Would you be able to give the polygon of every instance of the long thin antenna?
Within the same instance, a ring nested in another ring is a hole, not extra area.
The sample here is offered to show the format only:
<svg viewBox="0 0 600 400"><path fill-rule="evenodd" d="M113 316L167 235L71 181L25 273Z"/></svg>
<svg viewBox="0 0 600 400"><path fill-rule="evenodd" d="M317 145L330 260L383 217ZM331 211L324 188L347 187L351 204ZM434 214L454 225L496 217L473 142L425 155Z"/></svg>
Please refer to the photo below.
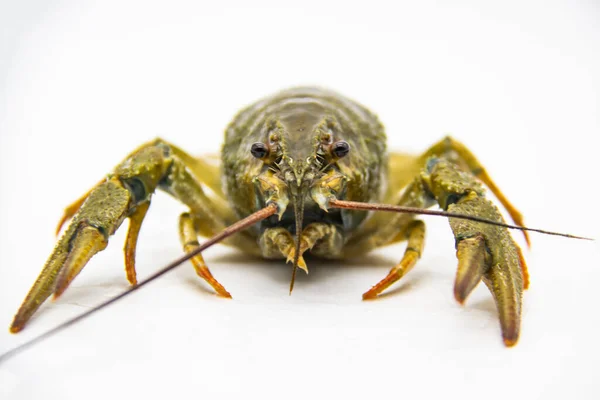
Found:
<svg viewBox="0 0 600 400"><path fill-rule="evenodd" d="M0 356L0 363L21 352L35 344L40 342L76 323L86 318L100 310L131 294L142 287L174 269L209 247L238 232L243 230L260 221L273 215L277 212L277 206L274 204L269 204L264 208L239 221L225 229L202 244L196 249L178 258L163 268L122 293L75 317L40 335L8 351Z"/></svg>
<svg viewBox="0 0 600 400"><path fill-rule="evenodd" d="M593 238L585 237L533 228L513 225L487 219L483 217L437 210L431 210L419 208L394 205L374 203L367 203L332 199L329 203L330 208L336 208L380 211L395 212L428 215L449 217L454 218L474 221L511 229L536 232L548 235L560 236L574 239L587 240L593 241Z"/></svg>

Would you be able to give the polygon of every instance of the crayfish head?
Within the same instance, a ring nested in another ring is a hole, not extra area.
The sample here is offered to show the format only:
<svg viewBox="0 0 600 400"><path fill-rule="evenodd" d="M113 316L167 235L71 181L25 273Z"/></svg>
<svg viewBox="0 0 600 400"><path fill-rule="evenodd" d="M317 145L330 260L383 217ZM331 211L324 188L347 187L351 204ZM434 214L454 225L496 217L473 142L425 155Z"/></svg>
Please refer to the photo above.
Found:
<svg viewBox="0 0 600 400"><path fill-rule="evenodd" d="M337 161L349 154L350 148L348 143L340 139L341 129L335 118L315 112L295 110L292 114L283 112L278 118L272 118L265 123L265 140L251 144L251 151L253 156L262 160L263 164L260 174L254 179L258 205L274 203L278 206L278 226L283 227L295 235L294 272L295 272L300 254L300 242L304 223L319 222L342 224L340 212L328 213L329 200L343 193L348 179L340 170ZM272 221L266 220L262 225L266 227L272 226Z"/></svg>
<svg viewBox="0 0 600 400"><path fill-rule="evenodd" d="M335 117L321 114L307 107L306 111L282 112L277 118L273 117L266 121L263 130L263 140L252 144L250 149L253 156L263 161L260 172L254 179L257 190L257 204L277 203L279 220L283 220L290 202L294 209L294 224L296 233L301 231L305 207L311 212L321 210L327 213L329 200L343 195L348 177L341 171L338 161L350 153L350 145L341 138L343 133Z"/></svg>

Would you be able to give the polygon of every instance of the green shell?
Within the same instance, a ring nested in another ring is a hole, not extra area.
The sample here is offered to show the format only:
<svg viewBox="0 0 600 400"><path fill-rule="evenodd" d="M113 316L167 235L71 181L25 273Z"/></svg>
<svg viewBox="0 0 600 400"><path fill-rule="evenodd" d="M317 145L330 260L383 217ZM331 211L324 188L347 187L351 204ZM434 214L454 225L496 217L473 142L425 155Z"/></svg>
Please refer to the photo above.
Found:
<svg viewBox="0 0 600 400"><path fill-rule="evenodd" d="M248 106L239 112L226 129L222 153L224 190L239 217L245 217L258 209L253 180L263 169L268 167L263 161L252 156L250 149L251 145L256 142L267 143L275 129L285 145L285 152L289 157L300 160L304 160L314 154L317 137L325 122L333 137L333 141L344 140L350 144L351 151L347 156L335 161L335 166L349 178L345 194L339 198L356 201L373 202L381 200L384 191L387 162L386 138L383 126L375 115L363 106L337 93L319 88L301 87L282 91ZM364 219L363 215L356 217L357 221Z"/></svg>

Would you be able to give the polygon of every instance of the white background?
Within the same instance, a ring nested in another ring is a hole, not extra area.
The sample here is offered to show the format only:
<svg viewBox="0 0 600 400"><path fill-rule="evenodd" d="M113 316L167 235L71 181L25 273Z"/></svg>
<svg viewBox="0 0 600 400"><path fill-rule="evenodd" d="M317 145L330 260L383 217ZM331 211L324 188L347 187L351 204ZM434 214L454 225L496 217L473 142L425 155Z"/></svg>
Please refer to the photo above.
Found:
<svg viewBox="0 0 600 400"><path fill-rule="evenodd" d="M0 327L6 327L54 245L53 230L64 206L76 199L137 145L159 135L196 154L218 152L224 127L240 107L274 91L298 84L319 84L339 91L374 109L386 124L391 149L422 151L448 132L464 142L478 155L502 189L524 214L531 226L598 237L598 138L600 134L600 7L596 1L460 2L451 7L438 2L276 1L165 2L1 1L0 15ZM504 348L492 296L482 284L461 308L451 294L456 263L451 233L445 220L428 218L427 249L419 265L386 296L375 302L362 302L360 295L378 281L401 256L403 246L390 247L343 265L312 262L310 276L300 276L293 296L287 296L290 266L250 258L219 245L205 254L214 274L235 297L230 301L214 297L188 264L121 302L0 365L0 396L4 399L37 398L211 398L414 398L436 396L447 398L597 398L600 324L598 285L600 277L598 244L532 234L533 246L526 254L533 284L525 296L521 340L514 349ZM122 258L123 228L58 301L44 306L19 336L0 331L1 353L126 289ZM165 195L158 194L143 227L138 247L138 274L143 278L181 254L175 223L183 207Z"/></svg>

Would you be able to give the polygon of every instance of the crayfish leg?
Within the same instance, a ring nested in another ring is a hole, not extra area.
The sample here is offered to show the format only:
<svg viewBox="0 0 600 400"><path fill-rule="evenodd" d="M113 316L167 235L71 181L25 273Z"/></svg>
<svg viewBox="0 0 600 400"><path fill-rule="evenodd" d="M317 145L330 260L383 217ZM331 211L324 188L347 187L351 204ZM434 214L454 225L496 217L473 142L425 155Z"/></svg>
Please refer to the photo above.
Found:
<svg viewBox="0 0 600 400"><path fill-rule="evenodd" d="M408 243L401 261L391 269L387 276L368 291L363 294L363 300L369 300L375 298L391 285L399 280L412 269L420 257L424 249L425 225L421 220L415 220L407 229Z"/></svg>
<svg viewBox="0 0 600 400"><path fill-rule="evenodd" d="M183 213L179 219L179 226L180 240L183 246L183 250L187 253L191 252L197 249L200 245L197 238L197 231L192 216L188 213ZM190 259L198 276L205 280L216 292L219 296L227 298L232 298L231 294L215 279L206 264L202 255L199 254Z"/></svg>
<svg viewBox="0 0 600 400"><path fill-rule="evenodd" d="M129 226L124 248L126 276L131 285L135 285L137 281L135 266L135 257L138 238L142 223L149 208L150 202L146 202L138 205L133 213L129 217Z"/></svg>

